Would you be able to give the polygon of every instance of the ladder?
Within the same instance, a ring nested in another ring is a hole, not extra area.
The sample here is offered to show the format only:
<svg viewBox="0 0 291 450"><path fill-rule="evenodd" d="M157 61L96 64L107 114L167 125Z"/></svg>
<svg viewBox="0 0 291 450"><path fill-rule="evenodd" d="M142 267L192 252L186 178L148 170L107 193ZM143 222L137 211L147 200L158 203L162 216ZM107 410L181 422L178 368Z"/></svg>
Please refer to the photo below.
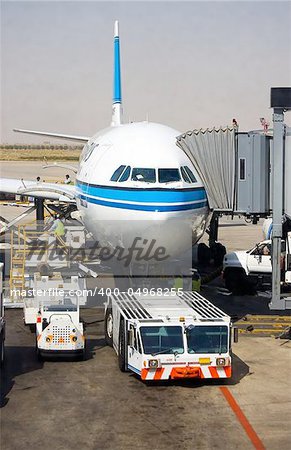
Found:
<svg viewBox="0 0 291 450"><path fill-rule="evenodd" d="M9 282L10 286L10 296L11 300L16 301L21 300L24 292L25 286L25 255L26 251L25 238L19 231L13 230L11 232L10 269L10 278Z"/></svg>
<svg viewBox="0 0 291 450"><path fill-rule="evenodd" d="M25 270L29 265L36 268L39 264L48 264L50 253L56 250L56 248L64 252L68 259L67 265L69 262L69 249L63 238L59 236L52 237L52 235L49 231L37 230L36 224L27 224L25 225L19 225L17 230L11 230L10 273L10 299L13 301L21 301L25 295L26 286L25 279ZM51 246L53 241L55 241L55 245ZM39 242L39 238L41 238L41 246Z"/></svg>

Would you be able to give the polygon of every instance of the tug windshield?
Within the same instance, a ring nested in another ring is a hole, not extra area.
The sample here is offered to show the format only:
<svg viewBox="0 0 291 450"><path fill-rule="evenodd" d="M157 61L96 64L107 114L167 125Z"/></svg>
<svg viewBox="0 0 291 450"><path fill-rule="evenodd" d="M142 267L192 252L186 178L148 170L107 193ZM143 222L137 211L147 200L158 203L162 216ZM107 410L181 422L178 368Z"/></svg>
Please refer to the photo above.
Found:
<svg viewBox="0 0 291 450"><path fill-rule="evenodd" d="M228 350L228 327L224 326L189 326L186 331L188 350L189 353L226 353Z"/></svg>
<svg viewBox="0 0 291 450"><path fill-rule="evenodd" d="M157 355L162 353L167 354L179 354L184 353L183 336L183 331L181 326L142 326L140 330L144 351L145 354Z"/></svg>

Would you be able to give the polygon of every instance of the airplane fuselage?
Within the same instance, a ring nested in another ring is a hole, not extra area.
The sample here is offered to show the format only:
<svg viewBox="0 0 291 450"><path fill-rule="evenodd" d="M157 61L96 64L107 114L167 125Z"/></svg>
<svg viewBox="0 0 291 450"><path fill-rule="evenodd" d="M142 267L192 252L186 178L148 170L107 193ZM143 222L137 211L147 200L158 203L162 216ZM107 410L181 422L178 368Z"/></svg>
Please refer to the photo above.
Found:
<svg viewBox="0 0 291 450"><path fill-rule="evenodd" d="M204 232L209 212L205 190L192 164L184 153L176 144L176 138L180 133L176 130L160 124L145 122L125 124L109 128L96 134L85 146L81 156L79 168L76 179L78 196L77 205L86 227L101 245L120 246L129 247L136 236L145 239L156 239L172 256L189 249L189 243L196 243Z"/></svg>

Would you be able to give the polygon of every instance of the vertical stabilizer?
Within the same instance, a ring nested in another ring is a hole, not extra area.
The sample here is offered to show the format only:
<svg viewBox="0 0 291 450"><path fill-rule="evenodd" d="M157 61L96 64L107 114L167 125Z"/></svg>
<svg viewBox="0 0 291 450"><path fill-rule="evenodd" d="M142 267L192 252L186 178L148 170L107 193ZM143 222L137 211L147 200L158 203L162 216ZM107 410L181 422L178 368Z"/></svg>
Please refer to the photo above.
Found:
<svg viewBox="0 0 291 450"><path fill-rule="evenodd" d="M119 26L118 21L115 21L114 28L114 67L113 90L113 96L112 115L112 119L111 126L119 126L122 122L122 107L121 88L121 84L120 61L120 56L119 33Z"/></svg>

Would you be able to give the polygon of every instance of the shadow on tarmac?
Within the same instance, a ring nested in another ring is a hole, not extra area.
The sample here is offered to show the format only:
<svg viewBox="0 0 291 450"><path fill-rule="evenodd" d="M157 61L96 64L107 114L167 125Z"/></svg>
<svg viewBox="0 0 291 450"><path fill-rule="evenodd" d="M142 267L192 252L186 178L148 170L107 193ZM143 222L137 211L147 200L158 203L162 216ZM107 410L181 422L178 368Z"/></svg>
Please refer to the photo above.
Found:
<svg viewBox="0 0 291 450"><path fill-rule="evenodd" d="M215 284L204 286L200 293L231 317L234 322L248 315L267 315L274 316L272 315L284 316L291 315L291 310L270 310L269 305L271 299L269 294L264 292L260 292L256 295L233 295L219 283L215 279Z"/></svg>
<svg viewBox="0 0 291 450"><path fill-rule="evenodd" d="M81 357L71 356L48 356L40 360L37 357L35 349L33 346L5 346L5 362L2 368L1 366L0 393L0 408L6 406L9 400L7 396L13 387L15 383L14 379L23 374L42 369L45 362L56 362L63 361L75 363ZM96 352L97 351L105 346L105 341L103 338L97 339L92 339L88 338L86 345L86 352L85 354L84 363L94 357Z"/></svg>
<svg viewBox="0 0 291 450"><path fill-rule="evenodd" d="M36 355L35 348L30 346L26 347L22 346L5 346L5 361L3 367L1 367L1 387L0 406L1 408L7 404L9 399L5 398L12 388L15 382L14 378L25 373L28 373L37 370L42 369L43 363L37 360Z"/></svg>

